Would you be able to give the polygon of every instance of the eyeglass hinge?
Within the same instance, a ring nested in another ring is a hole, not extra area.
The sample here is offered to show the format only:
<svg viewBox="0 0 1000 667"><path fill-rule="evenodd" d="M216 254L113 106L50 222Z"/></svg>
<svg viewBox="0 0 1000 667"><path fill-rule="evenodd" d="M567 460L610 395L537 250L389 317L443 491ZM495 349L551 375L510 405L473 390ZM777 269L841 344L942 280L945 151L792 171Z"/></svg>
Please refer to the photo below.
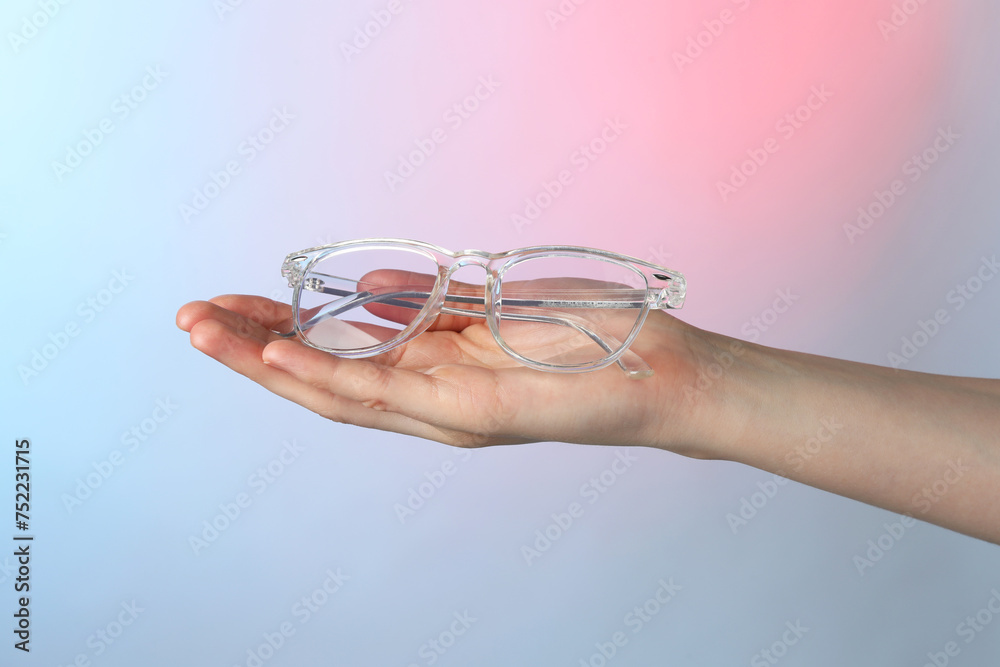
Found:
<svg viewBox="0 0 1000 667"><path fill-rule="evenodd" d="M298 285L302 278L303 272L305 267L308 262L308 258L303 256L298 256L285 259L281 269L281 274L288 282L289 288L294 288Z"/></svg>
<svg viewBox="0 0 1000 667"><path fill-rule="evenodd" d="M659 290L652 305L653 308L660 309L668 308L673 309L678 309L682 307L686 296L686 282L684 278L680 276L672 276L669 280L669 284L665 287Z"/></svg>

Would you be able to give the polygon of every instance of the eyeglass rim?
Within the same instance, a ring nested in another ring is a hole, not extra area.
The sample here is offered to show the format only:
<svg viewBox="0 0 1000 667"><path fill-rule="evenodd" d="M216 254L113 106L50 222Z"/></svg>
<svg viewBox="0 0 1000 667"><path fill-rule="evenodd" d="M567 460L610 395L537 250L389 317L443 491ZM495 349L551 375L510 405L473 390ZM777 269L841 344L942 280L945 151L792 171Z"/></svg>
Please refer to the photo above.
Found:
<svg viewBox="0 0 1000 667"><path fill-rule="evenodd" d="M568 245L543 245L518 248L499 253L490 253L486 251L472 249L454 251L429 243L411 239L379 237L375 238L348 240L309 248L286 255L283 265L283 276L287 265L298 259L308 259L310 264L319 260L319 256L352 246L376 246L384 245L417 248L443 255L455 260L465 257L477 257L491 264L521 255L554 253L562 251L592 255L626 262L642 268L642 273L647 277L674 283L678 293L667 308L678 309L682 307L686 293L686 279L681 272L628 255L606 250L584 246ZM655 273L662 274L665 278L652 275ZM650 289L655 289L647 283Z"/></svg>
<svg viewBox="0 0 1000 667"><path fill-rule="evenodd" d="M307 346L345 358L365 358L382 354L402 345L419 335L432 323L428 321L430 313L438 312L443 305L446 290L441 289L445 269L438 258L423 248L410 250L422 250L424 255L436 263L439 268L427 302L410 323L391 338L379 344L353 350L343 350L322 346L311 341L301 327L300 307L301 295L305 282L302 278L307 275L312 266L322 261L333 252L316 252L327 248L334 251L353 244L343 243L319 247L296 253L291 253L283 266L282 273L288 277L285 270L288 262L300 257L307 257L308 261L300 266L293 290L292 305L292 322L294 333ZM371 243L371 248L378 248L383 243ZM393 247L401 247L400 243ZM369 245L358 243L362 246Z"/></svg>

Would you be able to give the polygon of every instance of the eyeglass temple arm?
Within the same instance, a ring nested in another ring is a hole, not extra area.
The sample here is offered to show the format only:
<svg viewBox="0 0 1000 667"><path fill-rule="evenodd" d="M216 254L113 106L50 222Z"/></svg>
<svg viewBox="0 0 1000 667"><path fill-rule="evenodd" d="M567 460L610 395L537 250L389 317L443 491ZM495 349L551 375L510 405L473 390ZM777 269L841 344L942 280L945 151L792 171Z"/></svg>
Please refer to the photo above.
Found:
<svg viewBox="0 0 1000 667"><path fill-rule="evenodd" d="M422 304L406 301L401 299L427 298L431 295L427 292L418 291L394 292L390 294L374 294L370 292L355 292L322 286L318 286L310 290L327 294L348 297L333 308L316 315L303 324L303 328L310 328L329 318L337 316L344 311L376 302L383 305L389 305L418 310L423 308ZM515 307L581 308L642 308L643 301L576 301L504 298L503 302L506 306ZM445 301L482 305L486 305L483 297L448 295ZM485 317L485 312L453 308L442 306L442 312L450 315ZM534 322L529 315L515 316L511 314L505 317ZM551 324L560 318L553 318Z"/></svg>
<svg viewBox="0 0 1000 667"><path fill-rule="evenodd" d="M579 308L594 309L642 308L645 302L646 290L631 289L627 291L642 294L642 298L628 300L616 299L597 300L537 299L503 297L504 305L516 307ZM368 292L356 292L323 286L309 287L304 285L305 289L326 294L349 297L362 297L364 301L358 303L356 299L352 298L344 305L349 307L361 306L376 300L384 304L417 309L421 309L423 305L397 299L429 298L430 293L425 291L417 291L395 292L391 295ZM457 295L446 295L445 300L451 302L481 305L485 306L485 301L483 297ZM551 290L552 293L563 293L575 291L584 292L593 292L593 290ZM547 290L537 290L537 294L544 294ZM474 313L477 311L462 311L462 313Z"/></svg>
<svg viewBox="0 0 1000 667"><path fill-rule="evenodd" d="M373 302L418 310L422 308L421 304L390 298L385 295L379 295L368 292L355 292L322 286L320 287L307 287L311 291L338 296L348 297L339 302L335 307L315 315L301 325L301 329L309 329L328 319L335 317L347 310L364 306ZM402 298L427 298L430 294L426 292L396 292L395 295ZM279 334L284 337L292 337L296 334L292 331ZM473 311L465 311L471 315L486 315ZM483 303L483 299L479 298L479 303Z"/></svg>
<svg viewBox="0 0 1000 667"><path fill-rule="evenodd" d="M303 324L301 328L310 328L349 309L365 305L374 301L384 304L419 310L423 305L399 299L429 297L429 292L393 292L392 297L364 292L358 293L318 285L310 290L348 298L330 310L316 315ZM505 304L514 307L520 306L539 307L635 308L642 307L642 302L615 302L614 307L607 301L581 301L518 299L504 299ZM535 322L568 326L588 337L610 355L615 351L596 333L579 323L565 317L556 317L507 313L503 316L509 320ZM442 306L441 313L470 317L486 317L484 312ZM455 302L484 305L485 301L482 297L451 295L446 300ZM628 374L633 374L619 358L616 363ZM289 338L293 334L282 335Z"/></svg>

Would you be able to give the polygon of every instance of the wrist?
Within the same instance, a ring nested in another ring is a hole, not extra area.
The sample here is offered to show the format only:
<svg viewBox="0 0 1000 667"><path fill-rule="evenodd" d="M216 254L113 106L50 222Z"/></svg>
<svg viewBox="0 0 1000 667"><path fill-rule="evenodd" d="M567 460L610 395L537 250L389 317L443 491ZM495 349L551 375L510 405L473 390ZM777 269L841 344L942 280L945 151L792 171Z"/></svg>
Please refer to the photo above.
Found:
<svg viewBox="0 0 1000 667"><path fill-rule="evenodd" d="M675 376L673 407L666 421L658 446L693 458L734 461L774 470L783 453L775 450L779 444L798 440L800 434L808 433L813 423L825 416L817 414L805 397L816 395L806 355L761 346L680 323L678 330L683 342L678 348L687 351L686 364Z"/></svg>
<svg viewBox="0 0 1000 667"><path fill-rule="evenodd" d="M735 461L824 490L1000 543L1000 503L996 503L1000 464L996 435L1000 382L926 374L764 347L683 326L690 364L685 373L678 375L674 418L680 429L664 429L661 446L690 457ZM671 440L674 432L682 434L680 440Z"/></svg>

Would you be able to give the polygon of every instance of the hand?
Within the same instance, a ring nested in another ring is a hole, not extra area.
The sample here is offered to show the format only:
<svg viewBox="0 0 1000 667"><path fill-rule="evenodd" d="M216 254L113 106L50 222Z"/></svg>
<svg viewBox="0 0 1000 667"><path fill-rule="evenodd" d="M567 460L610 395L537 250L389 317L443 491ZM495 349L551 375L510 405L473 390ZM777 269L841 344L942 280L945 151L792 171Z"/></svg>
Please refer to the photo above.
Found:
<svg viewBox="0 0 1000 667"><path fill-rule="evenodd" d="M177 325L190 333L193 346L273 392L334 421L403 433L464 447L544 441L558 441L595 444L665 446L691 456L701 456L681 388L693 385L698 366L691 345L699 331L662 312L652 312L631 348L655 370L652 378L630 379L616 366L588 373L551 373L523 367L499 349L483 319L441 315L432 329L384 355L360 360L338 358L272 332L291 317L291 307L262 297L229 295L187 304L178 311Z"/></svg>

